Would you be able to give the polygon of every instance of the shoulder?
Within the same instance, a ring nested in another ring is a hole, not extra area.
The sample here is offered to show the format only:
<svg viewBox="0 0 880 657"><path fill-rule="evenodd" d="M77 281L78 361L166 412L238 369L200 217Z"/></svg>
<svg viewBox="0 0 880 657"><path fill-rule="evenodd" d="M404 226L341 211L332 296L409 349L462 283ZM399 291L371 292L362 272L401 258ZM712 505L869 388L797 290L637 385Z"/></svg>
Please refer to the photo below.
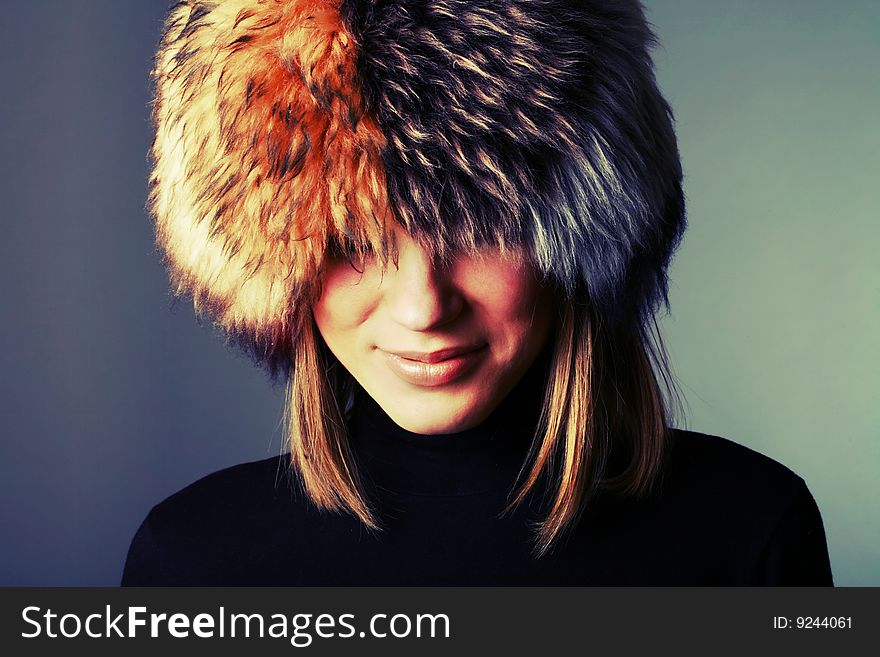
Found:
<svg viewBox="0 0 880 657"><path fill-rule="evenodd" d="M164 499L149 511L133 537L127 556L122 579L122 585L145 585L186 582L185 571L195 573L208 566L210 561L227 561L242 551L248 537L256 534L271 535L291 520L299 496L289 465L289 454L236 465L206 475Z"/></svg>
<svg viewBox="0 0 880 657"><path fill-rule="evenodd" d="M662 506L678 519L685 519L687 526L698 526L708 549L729 549L733 546L743 569L740 575L743 583L784 585L798 583L831 584L831 576L823 523L818 506L805 480L784 463L726 437L674 428L669 459L662 484Z"/></svg>
<svg viewBox="0 0 880 657"><path fill-rule="evenodd" d="M747 515L757 524L763 519L770 524L781 515L787 507L809 492L803 478L786 465L767 455L728 438L690 430L674 429L672 433L671 446L662 485L666 497L679 503L693 505L697 510L730 516Z"/></svg>
<svg viewBox="0 0 880 657"><path fill-rule="evenodd" d="M288 455L284 454L262 460L244 463L225 468L204 476L164 499L151 510L151 515L168 519L193 512L205 513L215 509L226 514L233 508L248 508L255 502L290 495L293 491Z"/></svg>
<svg viewBox="0 0 880 657"><path fill-rule="evenodd" d="M697 484L713 489L731 491L732 485L740 490L753 490L763 495L778 497L790 496L806 485L804 480L788 466L765 454L731 439L716 435L681 429L673 429L669 468L674 481L687 484Z"/></svg>

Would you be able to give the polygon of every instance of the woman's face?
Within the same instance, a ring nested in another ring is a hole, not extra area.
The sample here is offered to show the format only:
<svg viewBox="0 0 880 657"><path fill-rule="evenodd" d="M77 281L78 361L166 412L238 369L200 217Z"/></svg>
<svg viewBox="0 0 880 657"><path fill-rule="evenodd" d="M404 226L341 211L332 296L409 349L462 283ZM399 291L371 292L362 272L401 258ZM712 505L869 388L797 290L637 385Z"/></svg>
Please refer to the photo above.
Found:
<svg viewBox="0 0 880 657"><path fill-rule="evenodd" d="M475 255L461 255L445 267L435 266L425 251L402 230L397 233L398 261L382 272L378 263L368 259L355 268L343 257L328 260L322 284L322 294L313 307L314 318L322 337L338 360L397 424L410 431L423 434L451 433L471 428L482 422L528 370L548 338L551 326L551 295L522 251L512 251L502 257L498 249L490 246Z"/></svg>

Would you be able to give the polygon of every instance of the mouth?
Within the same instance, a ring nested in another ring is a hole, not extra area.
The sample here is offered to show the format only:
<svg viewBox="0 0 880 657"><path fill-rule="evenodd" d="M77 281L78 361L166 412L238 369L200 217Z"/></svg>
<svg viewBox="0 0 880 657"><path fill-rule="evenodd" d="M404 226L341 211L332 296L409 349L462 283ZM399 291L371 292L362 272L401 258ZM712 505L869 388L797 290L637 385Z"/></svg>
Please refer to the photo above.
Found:
<svg viewBox="0 0 880 657"><path fill-rule="evenodd" d="M408 383L423 387L434 387L448 384L462 377L473 369L484 357L488 351L486 343L485 345L453 347L431 352L389 351L379 349L389 369L399 378Z"/></svg>
<svg viewBox="0 0 880 657"><path fill-rule="evenodd" d="M430 364L434 364L479 350L487 345L484 344L480 345L472 345L452 347L442 349L431 352L403 351L395 351L385 350L390 354L408 360Z"/></svg>

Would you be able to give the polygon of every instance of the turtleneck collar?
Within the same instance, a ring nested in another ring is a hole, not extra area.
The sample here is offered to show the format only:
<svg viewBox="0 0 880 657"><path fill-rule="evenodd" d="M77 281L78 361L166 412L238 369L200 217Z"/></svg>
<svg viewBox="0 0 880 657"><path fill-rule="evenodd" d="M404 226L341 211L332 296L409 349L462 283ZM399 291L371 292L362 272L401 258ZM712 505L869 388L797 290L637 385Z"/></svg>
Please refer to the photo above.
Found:
<svg viewBox="0 0 880 657"><path fill-rule="evenodd" d="M352 417L349 422L351 442L365 479L383 490L412 495L439 496L457 496L511 490L525 461L543 403L543 394L549 363L549 355L546 348L525 375L482 423L475 427L456 433L423 435L409 431L396 424L371 396L361 389L356 393Z"/></svg>

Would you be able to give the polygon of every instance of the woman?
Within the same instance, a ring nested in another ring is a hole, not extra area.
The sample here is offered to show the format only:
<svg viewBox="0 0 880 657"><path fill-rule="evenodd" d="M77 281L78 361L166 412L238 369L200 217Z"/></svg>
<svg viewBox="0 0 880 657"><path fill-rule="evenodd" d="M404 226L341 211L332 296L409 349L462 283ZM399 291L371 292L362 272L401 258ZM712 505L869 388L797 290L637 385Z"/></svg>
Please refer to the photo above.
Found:
<svg viewBox="0 0 880 657"><path fill-rule="evenodd" d="M122 584L203 585L770 585L833 584L820 513L804 481L784 465L724 438L671 428L675 392L653 316L668 301L666 269L685 227L682 177L670 111L656 86L649 51L655 42L638 2L553 0L394 2L339 0L233 1L210 6L192 0L171 9L156 61L151 209L176 293L185 293L288 389L286 425L290 454L222 470L187 487L153 508L131 544Z"/></svg>

